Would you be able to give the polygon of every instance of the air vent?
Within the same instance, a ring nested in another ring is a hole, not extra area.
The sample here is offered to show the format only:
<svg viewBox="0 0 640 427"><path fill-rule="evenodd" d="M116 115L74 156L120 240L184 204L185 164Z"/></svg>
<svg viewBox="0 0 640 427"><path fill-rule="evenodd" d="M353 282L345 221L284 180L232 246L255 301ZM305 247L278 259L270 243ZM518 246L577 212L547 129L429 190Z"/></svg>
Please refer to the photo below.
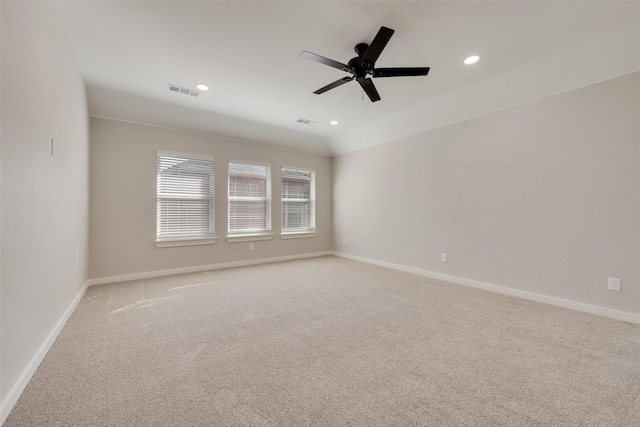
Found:
<svg viewBox="0 0 640 427"><path fill-rule="evenodd" d="M171 84L168 84L168 89L173 92L180 93L187 95L192 95L190 96L198 97L199 96L201 92L191 89Z"/></svg>
<svg viewBox="0 0 640 427"><path fill-rule="evenodd" d="M313 125L319 123L308 119L300 118L296 121L299 123L307 125Z"/></svg>

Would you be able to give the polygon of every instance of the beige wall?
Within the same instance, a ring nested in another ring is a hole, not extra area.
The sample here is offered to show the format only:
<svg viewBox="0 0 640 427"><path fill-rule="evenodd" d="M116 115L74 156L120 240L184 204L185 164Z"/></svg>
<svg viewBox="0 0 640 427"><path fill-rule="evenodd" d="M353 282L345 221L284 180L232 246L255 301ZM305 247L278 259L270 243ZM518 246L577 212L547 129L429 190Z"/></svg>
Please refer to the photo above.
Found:
<svg viewBox="0 0 640 427"><path fill-rule="evenodd" d="M87 281L88 239L88 181L89 177L88 122L84 84L54 2L3 2L1 6L1 110L1 207L0 342L0 394L2 398L1 423L30 377L30 369L36 369L38 356L44 356L43 348L55 338L55 331ZM54 139L54 156L51 155L51 139Z"/></svg>
<svg viewBox="0 0 640 427"><path fill-rule="evenodd" d="M234 262L317 253L332 250L331 158L238 141L99 118L91 118L91 174L90 277L98 279L126 275ZM217 242L213 245L158 248L154 245L156 229L156 149L215 156L216 178L215 215ZM273 240L253 242L255 250L249 251L249 242L229 243L225 239L227 231L227 164L229 158L234 159L270 163L272 168L272 228L274 235ZM283 165L316 169L317 207L316 216L317 238L284 240L280 239L280 194L279 169Z"/></svg>
<svg viewBox="0 0 640 427"><path fill-rule="evenodd" d="M334 243L337 251L361 257L627 312L640 314L640 72L342 156L334 159ZM622 293L607 291L607 277L622 278ZM448 253L449 263L442 263L439 256Z"/></svg>

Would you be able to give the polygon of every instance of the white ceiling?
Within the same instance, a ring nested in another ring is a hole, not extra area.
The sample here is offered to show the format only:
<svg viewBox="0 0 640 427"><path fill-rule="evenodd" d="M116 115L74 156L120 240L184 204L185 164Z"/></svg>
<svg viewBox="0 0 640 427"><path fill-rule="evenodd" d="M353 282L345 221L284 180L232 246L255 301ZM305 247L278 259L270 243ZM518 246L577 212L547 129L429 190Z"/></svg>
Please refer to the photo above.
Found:
<svg viewBox="0 0 640 427"><path fill-rule="evenodd" d="M87 86L90 115L99 116L269 144L324 155L337 155L640 70L640 1L621 2L457 1L435 2L369 1L140 1L62 1L57 4ZM298 56L303 49L345 63L354 56L354 44L370 41L383 24L396 32L375 65L379 67L431 66L430 76L373 79L383 100L371 104L355 81L317 96L312 91L349 74ZM168 91L169 83L194 89L197 82L209 85L211 89L197 98ZM483 56L481 62L465 67L463 59L474 52ZM315 126L296 123L299 117L316 121ZM330 126L329 120L339 120L339 126Z"/></svg>

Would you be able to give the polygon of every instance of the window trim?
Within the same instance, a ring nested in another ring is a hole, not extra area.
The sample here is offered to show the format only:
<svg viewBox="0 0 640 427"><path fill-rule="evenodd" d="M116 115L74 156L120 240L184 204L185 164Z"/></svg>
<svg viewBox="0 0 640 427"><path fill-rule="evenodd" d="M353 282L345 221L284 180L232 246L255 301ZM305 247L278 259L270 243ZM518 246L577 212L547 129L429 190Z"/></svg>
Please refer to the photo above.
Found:
<svg viewBox="0 0 640 427"><path fill-rule="evenodd" d="M170 238L159 240L155 240L154 245L159 248L172 247L186 246L205 245L211 245L215 244L217 240L216 236L212 237L207 237L185 238L181 239L177 238Z"/></svg>
<svg viewBox="0 0 640 427"><path fill-rule="evenodd" d="M307 238L313 238L317 236L317 232L315 231L311 231L307 232L292 232L282 233L281 236L280 236L282 240L294 239Z"/></svg>
<svg viewBox="0 0 640 427"><path fill-rule="evenodd" d="M271 163L236 159L229 158L227 162L227 235L226 239L228 243L253 241L270 240L273 238L272 212L272 205L273 201L272 192L272 167ZM266 185L266 197L261 198L253 197L245 200L258 201L261 199L268 204L266 223L269 228L261 232L261 231L250 230L246 231L234 232L229 229L231 222L231 215L230 210L232 201L240 200L244 197L235 197L233 198L229 195L231 182L229 170L230 163L235 163L259 166L263 166L268 168L268 173Z"/></svg>
<svg viewBox="0 0 640 427"><path fill-rule="evenodd" d="M227 235L226 239L228 243L245 242L260 241L273 240L273 233L264 234L241 234Z"/></svg>
<svg viewBox="0 0 640 427"><path fill-rule="evenodd" d="M312 206L312 209L310 215L310 222L314 225L311 227L294 229L287 231L282 227L282 216L285 208L283 208L285 199L282 198L282 194L280 195L281 213L280 223L281 227L281 239L285 240L290 239L317 237L316 212L316 170L311 168L286 165L282 164L280 170L281 194L282 192L282 170L285 169L303 171L312 173L312 179L310 185L310 190L309 199L289 199L289 201L309 201Z"/></svg>
<svg viewBox="0 0 640 427"><path fill-rule="evenodd" d="M156 227L154 245L159 248L199 245L210 245L215 244L217 240L215 219L215 156L201 154L163 150L156 150ZM200 237L198 236L183 237L179 236L169 237L158 237L158 198L159 200L158 186L159 182L158 177L158 160L160 156L165 156L209 161L213 162L213 177L214 185L212 189L213 213L213 235Z"/></svg>

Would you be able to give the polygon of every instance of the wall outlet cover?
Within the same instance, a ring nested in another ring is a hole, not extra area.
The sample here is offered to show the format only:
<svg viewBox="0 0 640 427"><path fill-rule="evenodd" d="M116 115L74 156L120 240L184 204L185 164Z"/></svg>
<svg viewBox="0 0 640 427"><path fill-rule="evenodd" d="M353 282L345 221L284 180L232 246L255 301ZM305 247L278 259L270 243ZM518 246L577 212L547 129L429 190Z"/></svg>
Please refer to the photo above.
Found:
<svg viewBox="0 0 640 427"><path fill-rule="evenodd" d="M619 278L615 278L609 277L608 280L608 290L620 292L621 290L621 279Z"/></svg>

